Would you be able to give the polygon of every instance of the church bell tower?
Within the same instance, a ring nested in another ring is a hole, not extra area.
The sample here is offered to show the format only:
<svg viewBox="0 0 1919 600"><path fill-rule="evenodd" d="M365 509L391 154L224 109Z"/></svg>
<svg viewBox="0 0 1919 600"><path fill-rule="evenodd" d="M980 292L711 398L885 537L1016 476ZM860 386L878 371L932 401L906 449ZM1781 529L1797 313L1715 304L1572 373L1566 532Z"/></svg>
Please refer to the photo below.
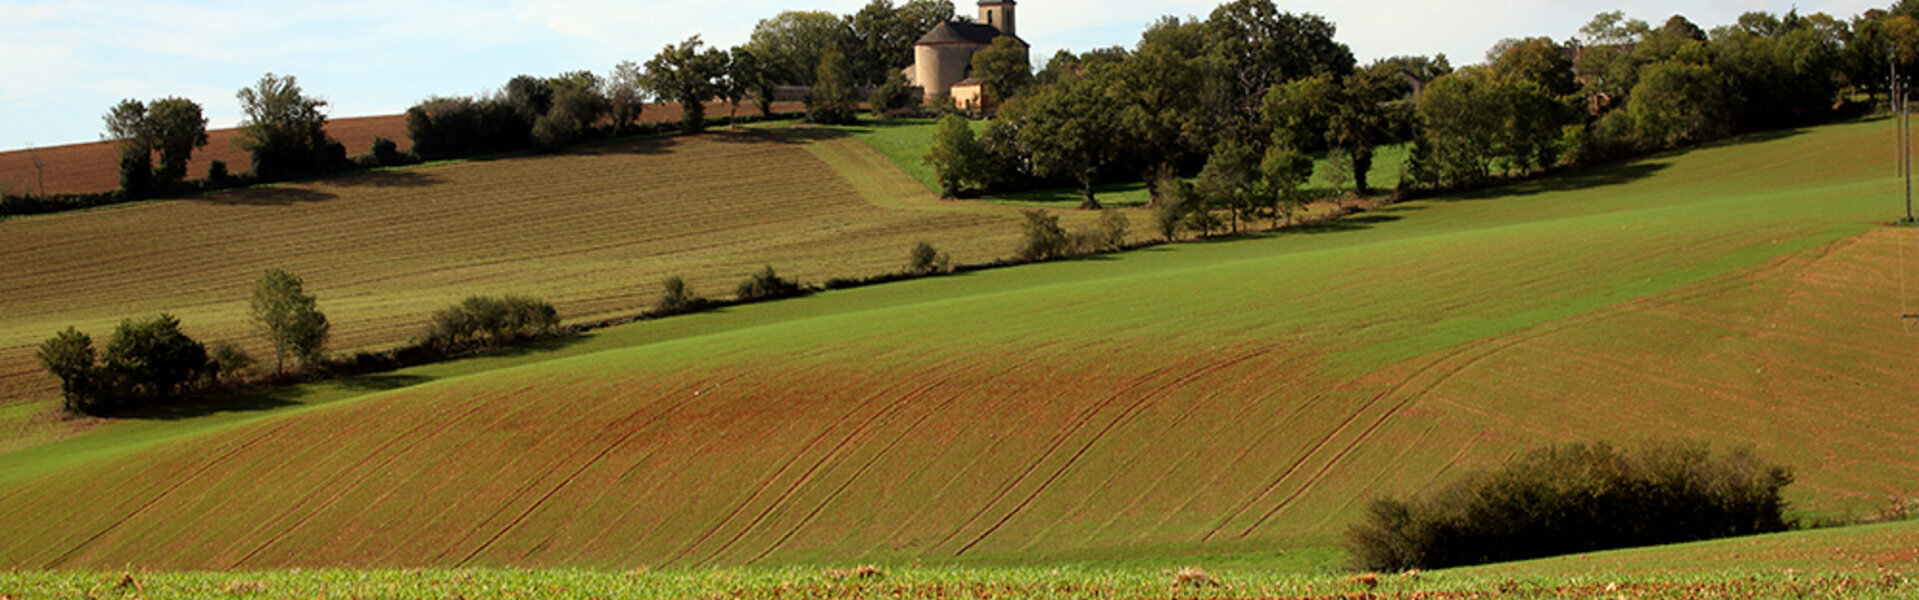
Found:
<svg viewBox="0 0 1919 600"><path fill-rule="evenodd" d="M1015 2L1011 0L981 0L978 5L979 15L978 23L996 28L1005 35L1017 37L1015 26Z"/></svg>

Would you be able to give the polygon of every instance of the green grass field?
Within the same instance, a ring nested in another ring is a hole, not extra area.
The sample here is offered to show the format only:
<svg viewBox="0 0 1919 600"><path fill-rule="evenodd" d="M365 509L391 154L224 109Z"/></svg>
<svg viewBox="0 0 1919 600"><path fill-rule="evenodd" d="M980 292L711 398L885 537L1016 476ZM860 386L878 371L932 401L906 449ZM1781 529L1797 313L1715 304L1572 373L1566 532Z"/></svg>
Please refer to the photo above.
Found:
<svg viewBox="0 0 1919 600"><path fill-rule="evenodd" d="M589 568L594 579L639 566L707 577L713 567L798 568L873 562L1018 573L1028 565L1153 559L1111 577L1164 587L1163 569L1193 558L1285 552L1306 569L1338 561L1326 550L1370 496L1417 491L1548 442L1683 436L1747 445L1799 473L1789 497L1805 516L1872 511L1887 497L1919 494L1919 407L1911 402L1919 340L1897 317L1919 298L1919 233L1878 225L1896 212L1889 123L1867 121L1731 143L1506 188L1409 203L1292 231L850 290L603 330L522 352L236 398L213 414L103 423L0 453L0 565L28 569L488 568ZM814 143L801 148L842 174L848 194L908 201L912 180L875 169L864 146ZM925 214L974 214L1001 206L929 201ZM1890 528L1893 544L1914 540L1911 528Z"/></svg>

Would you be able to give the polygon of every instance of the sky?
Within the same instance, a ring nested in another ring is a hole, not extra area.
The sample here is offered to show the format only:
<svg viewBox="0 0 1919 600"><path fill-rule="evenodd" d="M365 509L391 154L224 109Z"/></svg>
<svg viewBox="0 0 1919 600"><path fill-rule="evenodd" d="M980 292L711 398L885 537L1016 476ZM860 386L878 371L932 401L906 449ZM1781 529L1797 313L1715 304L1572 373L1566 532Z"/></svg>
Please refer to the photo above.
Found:
<svg viewBox="0 0 1919 600"><path fill-rule="evenodd" d="M307 94L327 100L333 118L396 114L430 95L469 95L495 89L516 74L549 75L583 68L605 75L621 60L645 61L665 46L696 34L710 44L726 47L746 42L756 22L785 10L826 10L840 15L855 12L869 0L679 0L345 0L306 2L215 0L156 2L131 0L0 1L0 151L100 140L103 114L121 99L189 98L203 105L212 128L232 127L241 119L235 93L269 72L295 75ZM1888 0L1298 0L1276 2L1282 11L1320 14L1338 25L1338 40L1348 45L1362 64L1386 56L1447 54L1455 66L1481 62L1487 49L1503 38L1544 36L1566 41L1597 13L1619 10L1655 24L1680 13L1707 30L1730 23L1746 11L1827 13L1846 20L1868 9L1892 4ZM1031 44L1036 67L1057 51L1135 45L1143 28L1163 15L1205 17L1219 0L1025 0L1017 3L1019 35ZM976 0L954 0L961 14L974 14Z"/></svg>

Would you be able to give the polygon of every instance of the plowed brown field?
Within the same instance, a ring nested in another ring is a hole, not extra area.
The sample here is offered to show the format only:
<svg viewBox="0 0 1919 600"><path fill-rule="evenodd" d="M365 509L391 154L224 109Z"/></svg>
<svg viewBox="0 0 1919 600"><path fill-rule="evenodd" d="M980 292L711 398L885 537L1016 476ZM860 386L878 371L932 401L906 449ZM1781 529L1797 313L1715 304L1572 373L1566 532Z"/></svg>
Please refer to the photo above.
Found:
<svg viewBox="0 0 1919 600"><path fill-rule="evenodd" d="M0 185L10 190L39 194L94 193L118 188L118 148L109 141L0 152ZM370 152L374 137L392 139L403 152L411 148L403 114L329 119L326 129L329 136L345 145L350 157ZM249 170L250 156L237 146L237 129L209 130L209 144L196 151L189 165L189 178L204 178L212 160L224 161L233 174ZM643 122L654 123L678 120L680 113L679 104L649 105L640 117ZM805 109L800 103L776 103L774 110L789 113ZM724 106L709 105L709 116L719 116L728 112ZM758 110L748 105L741 105L739 114L743 116L758 115ZM36 168L36 158L41 166Z"/></svg>

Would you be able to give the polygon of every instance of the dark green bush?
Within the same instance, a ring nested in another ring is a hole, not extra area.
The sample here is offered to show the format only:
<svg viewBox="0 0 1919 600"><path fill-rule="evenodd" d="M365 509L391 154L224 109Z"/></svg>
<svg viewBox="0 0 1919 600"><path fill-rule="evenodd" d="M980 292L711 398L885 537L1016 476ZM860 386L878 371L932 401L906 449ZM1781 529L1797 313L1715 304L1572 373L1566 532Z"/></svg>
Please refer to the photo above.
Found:
<svg viewBox="0 0 1919 600"><path fill-rule="evenodd" d="M691 290L680 276L674 276L664 280L664 289L653 310L656 315L662 316L695 312L703 310L709 305L709 301Z"/></svg>
<svg viewBox="0 0 1919 600"><path fill-rule="evenodd" d="M870 108L873 114L891 119L896 112L910 107L913 102L913 95L903 73L897 70L892 70L883 84L873 90L869 98Z"/></svg>
<svg viewBox="0 0 1919 600"><path fill-rule="evenodd" d="M803 294L807 291L796 282L781 278L769 264L761 271L750 276L739 284L736 290L736 299L742 302L752 302L798 296Z"/></svg>
<svg viewBox="0 0 1919 600"><path fill-rule="evenodd" d="M230 176L227 165L223 160L212 160L209 164L207 180L212 184L217 187L225 185Z"/></svg>
<svg viewBox="0 0 1919 600"><path fill-rule="evenodd" d="M474 296L434 313L427 335L427 344L444 349L472 345L502 345L550 332L558 327L559 321L556 310L550 303L532 298L516 296L493 297L489 296Z"/></svg>
<svg viewBox="0 0 1919 600"><path fill-rule="evenodd" d="M940 252L931 244L924 241L919 241L910 252L907 272L911 274L924 274L938 272L951 271L951 260L949 255Z"/></svg>
<svg viewBox="0 0 1919 600"><path fill-rule="evenodd" d="M1665 544L1787 530L1781 489L1793 480L1788 468L1762 462L1745 448L1714 456L1705 442L1648 443L1629 454L1606 444L1556 446L1527 453L1497 470L1476 473L1426 496L1405 499L1385 498L1374 500L1347 533L1354 568L1373 571L1452 567L1626 547Z"/></svg>
<svg viewBox="0 0 1919 600"><path fill-rule="evenodd" d="M217 341L208 346L209 360L217 377L224 379L240 374L252 366L254 362L251 356L236 344L229 341Z"/></svg>
<svg viewBox="0 0 1919 600"><path fill-rule="evenodd" d="M1016 253L1016 258L1021 261L1042 261L1065 257L1072 253L1074 242L1060 225L1058 217L1043 210L1022 210L1024 217L1022 242Z"/></svg>
<svg viewBox="0 0 1919 600"><path fill-rule="evenodd" d="M371 146L370 153L377 164L384 166L390 166L399 165L405 163L396 143L392 140L382 137L375 137Z"/></svg>
<svg viewBox="0 0 1919 600"><path fill-rule="evenodd" d="M147 154L136 152L125 154L121 157L119 165L120 190L128 197L137 199L146 197L155 192L156 183L154 177L151 159Z"/></svg>

